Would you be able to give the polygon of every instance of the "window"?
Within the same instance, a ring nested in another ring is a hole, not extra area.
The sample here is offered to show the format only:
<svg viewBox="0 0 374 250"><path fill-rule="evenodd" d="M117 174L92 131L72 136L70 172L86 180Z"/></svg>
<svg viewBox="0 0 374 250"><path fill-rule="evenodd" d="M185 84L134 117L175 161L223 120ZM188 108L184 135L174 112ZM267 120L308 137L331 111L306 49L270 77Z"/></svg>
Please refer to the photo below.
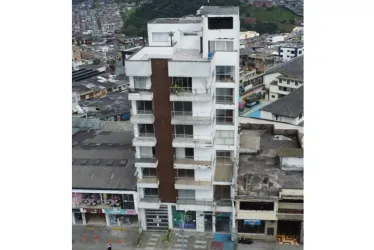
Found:
<svg viewBox="0 0 374 250"><path fill-rule="evenodd" d="M281 48L280 52L282 53L283 51Z"/></svg>
<svg viewBox="0 0 374 250"><path fill-rule="evenodd" d="M123 208L126 209L133 209L135 208L134 203L134 199L132 194L123 194Z"/></svg>
<svg viewBox="0 0 374 250"><path fill-rule="evenodd" d="M175 174L176 178L190 179L194 179L194 170L186 169L176 169Z"/></svg>
<svg viewBox="0 0 374 250"><path fill-rule="evenodd" d="M156 177L157 175L157 173L156 168L144 168L142 169L143 173L143 177Z"/></svg>
<svg viewBox="0 0 374 250"><path fill-rule="evenodd" d="M147 77L142 77L134 76L134 87L137 89L146 89L146 83Z"/></svg>
<svg viewBox="0 0 374 250"><path fill-rule="evenodd" d="M192 115L192 102L181 102L175 101L177 102L173 102L173 110L175 111L176 115L180 114L180 113L184 115Z"/></svg>
<svg viewBox="0 0 374 250"><path fill-rule="evenodd" d="M290 80L287 80L287 84L290 84Z"/></svg>
<svg viewBox="0 0 374 250"><path fill-rule="evenodd" d="M238 232L241 233L245 233L260 234L264 234L265 232L265 221L257 221L257 223L255 225L251 223L248 223L248 220L238 220Z"/></svg>
<svg viewBox="0 0 374 250"><path fill-rule="evenodd" d="M178 198L181 199L185 199L194 200L195 198L195 190L188 190L180 189L182 190L178 190Z"/></svg>
<svg viewBox="0 0 374 250"><path fill-rule="evenodd" d="M178 136L178 135L185 136L189 136L193 137L193 125L175 125L175 135Z"/></svg>
<svg viewBox="0 0 374 250"><path fill-rule="evenodd" d="M218 78L217 81L224 82L233 82L234 80L234 66L216 66L216 77Z"/></svg>
<svg viewBox="0 0 374 250"><path fill-rule="evenodd" d="M194 156L194 148L185 148L185 154L186 158L193 158Z"/></svg>
<svg viewBox="0 0 374 250"><path fill-rule="evenodd" d="M240 210L245 210L262 211L273 211L274 209L274 203L272 202L247 202L241 201L240 204Z"/></svg>
<svg viewBox="0 0 374 250"><path fill-rule="evenodd" d="M275 115L275 120L278 120L279 119L279 115Z"/></svg>
<svg viewBox="0 0 374 250"><path fill-rule="evenodd" d="M295 51L291 51L291 54L295 54Z"/></svg>
<svg viewBox="0 0 374 250"><path fill-rule="evenodd" d="M295 82L295 86L298 86L298 82Z"/></svg>
<svg viewBox="0 0 374 250"><path fill-rule="evenodd" d="M209 17L208 20L208 29L212 30L223 29L233 29L233 17Z"/></svg>
<svg viewBox="0 0 374 250"><path fill-rule="evenodd" d="M209 41L209 49L208 47L209 52L218 51L233 51L233 41Z"/></svg>
<svg viewBox="0 0 374 250"><path fill-rule="evenodd" d="M173 77L172 80L172 91L175 90L175 91L184 92L192 92L192 78L190 77Z"/></svg>
<svg viewBox="0 0 374 250"><path fill-rule="evenodd" d="M303 117L303 113L301 113L298 118L301 119Z"/></svg>
<svg viewBox="0 0 374 250"><path fill-rule="evenodd" d="M275 95L271 95L272 98L275 98Z"/></svg>
<svg viewBox="0 0 374 250"><path fill-rule="evenodd" d="M299 54L302 54L302 51L300 49Z"/></svg>
<svg viewBox="0 0 374 250"><path fill-rule="evenodd" d="M154 135L154 129L153 124L140 124L138 125L139 131L139 136L149 136L153 137Z"/></svg>
<svg viewBox="0 0 374 250"><path fill-rule="evenodd" d="M169 34L166 32L152 32L152 41L155 42L168 42L169 40Z"/></svg>
<svg viewBox="0 0 374 250"><path fill-rule="evenodd" d="M144 188L144 197L153 197L158 196L158 189L156 188Z"/></svg>
<svg viewBox="0 0 374 250"><path fill-rule="evenodd" d="M282 83L282 79L279 79L279 83Z"/></svg>

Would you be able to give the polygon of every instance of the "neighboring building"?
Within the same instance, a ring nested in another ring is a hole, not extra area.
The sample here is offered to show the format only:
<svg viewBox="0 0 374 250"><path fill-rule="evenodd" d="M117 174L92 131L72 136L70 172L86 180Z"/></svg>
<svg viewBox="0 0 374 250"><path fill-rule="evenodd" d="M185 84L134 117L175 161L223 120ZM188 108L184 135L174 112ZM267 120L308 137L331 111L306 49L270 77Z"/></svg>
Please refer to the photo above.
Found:
<svg viewBox="0 0 374 250"><path fill-rule="evenodd" d="M258 74L256 73L256 69L246 68L241 68L239 72L240 79L239 84L239 91L241 94L251 90L255 87L261 84L262 84L263 80L262 78L262 74Z"/></svg>
<svg viewBox="0 0 374 250"><path fill-rule="evenodd" d="M260 111L260 115L262 119L273 120L302 126L304 122L303 101L303 85L301 87L293 91L289 94L264 107Z"/></svg>
<svg viewBox="0 0 374 250"><path fill-rule="evenodd" d="M235 232L234 193L233 184L236 183L238 143L238 124L239 48L240 25L238 7L203 6L197 11L198 17L174 18L158 18L148 23L149 46L143 48L125 60L126 73L130 81L130 89L129 98L132 102L132 114L131 121L134 125L134 137L133 144L136 148L136 166L138 175L139 211L141 229L163 231L168 229L184 227L193 231L230 234Z"/></svg>
<svg viewBox="0 0 374 250"><path fill-rule="evenodd" d="M138 228L138 218L137 220L138 208L135 170L134 163L134 150L131 145L133 137L132 132L124 131L108 131L92 130L91 126L89 131L75 128L73 123L73 131L72 166L72 223L75 224L108 226L113 225L128 227Z"/></svg>
<svg viewBox="0 0 374 250"><path fill-rule="evenodd" d="M263 77L265 86L268 90L268 94L267 99L272 100L277 100L277 99L287 95L291 92L303 85L303 55L292 60L286 62L278 66L266 71L265 72Z"/></svg>
<svg viewBox="0 0 374 250"><path fill-rule="evenodd" d="M269 43L276 43L281 42L285 40L285 35L274 35L270 36L265 40Z"/></svg>
<svg viewBox="0 0 374 250"><path fill-rule="evenodd" d="M292 43L288 44L280 45L278 49L279 53L279 55L283 60L285 62L297 57L303 55L304 51L304 45L301 43L297 43L291 44Z"/></svg>
<svg viewBox="0 0 374 250"><path fill-rule="evenodd" d="M258 33L254 31L246 31L244 32L240 32L240 49L246 48L246 44L247 40L248 39L259 36L259 33Z"/></svg>
<svg viewBox="0 0 374 250"><path fill-rule="evenodd" d="M253 50L253 48L247 48L245 49L241 49L240 52L240 66L243 67L255 68L257 73L262 73L269 69L278 65L282 62L278 55L275 55L271 53L261 52L257 52L258 49Z"/></svg>
<svg viewBox="0 0 374 250"><path fill-rule="evenodd" d="M236 210L237 238L241 237L272 242L278 241L282 242L288 239L286 244L294 244L303 243L303 153L301 137L297 130L284 130L274 129L274 125L248 124L241 124L239 171L238 176L236 200Z"/></svg>

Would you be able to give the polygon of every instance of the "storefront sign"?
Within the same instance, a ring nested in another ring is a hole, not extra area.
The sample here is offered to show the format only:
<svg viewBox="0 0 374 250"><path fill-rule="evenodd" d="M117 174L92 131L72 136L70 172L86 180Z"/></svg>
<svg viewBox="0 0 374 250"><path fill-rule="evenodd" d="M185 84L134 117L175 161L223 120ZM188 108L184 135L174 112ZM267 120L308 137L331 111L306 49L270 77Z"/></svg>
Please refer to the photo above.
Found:
<svg viewBox="0 0 374 250"><path fill-rule="evenodd" d="M229 213L221 212L223 213L219 212L216 212L215 214L216 216L225 217L229 217L232 215Z"/></svg>
<svg viewBox="0 0 374 250"><path fill-rule="evenodd" d="M261 225L261 221L259 220L244 220L244 225Z"/></svg>
<svg viewBox="0 0 374 250"><path fill-rule="evenodd" d="M136 210L128 210L113 208L109 209L105 209L105 213L110 214L127 215L136 215Z"/></svg>
<svg viewBox="0 0 374 250"><path fill-rule="evenodd" d="M102 213L102 209L89 209L87 208L85 212L87 213L91 213L96 214L94 213L101 214Z"/></svg>

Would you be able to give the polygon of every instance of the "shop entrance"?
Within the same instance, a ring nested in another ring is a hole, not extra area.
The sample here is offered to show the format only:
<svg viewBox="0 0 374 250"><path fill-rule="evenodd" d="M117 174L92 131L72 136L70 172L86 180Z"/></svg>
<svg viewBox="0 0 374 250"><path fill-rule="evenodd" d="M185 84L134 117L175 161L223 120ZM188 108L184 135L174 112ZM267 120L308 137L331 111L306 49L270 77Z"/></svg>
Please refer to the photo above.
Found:
<svg viewBox="0 0 374 250"><path fill-rule="evenodd" d="M215 225L216 229L216 232L221 233L230 233L231 231L231 213L216 213L216 221Z"/></svg>
<svg viewBox="0 0 374 250"><path fill-rule="evenodd" d="M204 213L204 231L207 232L212 232L212 213Z"/></svg>
<svg viewBox="0 0 374 250"><path fill-rule="evenodd" d="M295 242L299 242L300 238L301 226L302 221L290 221L280 220L278 221L277 234L277 239L279 243L281 243L285 240Z"/></svg>
<svg viewBox="0 0 374 250"><path fill-rule="evenodd" d="M75 224L83 224L83 220L82 215L81 213L74 213Z"/></svg>
<svg viewBox="0 0 374 250"><path fill-rule="evenodd" d="M105 214L100 211L102 210L95 210L97 211L92 211L88 212L88 210L86 214L85 213L86 220L86 224L89 225L106 225L106 221Z"/></svg>

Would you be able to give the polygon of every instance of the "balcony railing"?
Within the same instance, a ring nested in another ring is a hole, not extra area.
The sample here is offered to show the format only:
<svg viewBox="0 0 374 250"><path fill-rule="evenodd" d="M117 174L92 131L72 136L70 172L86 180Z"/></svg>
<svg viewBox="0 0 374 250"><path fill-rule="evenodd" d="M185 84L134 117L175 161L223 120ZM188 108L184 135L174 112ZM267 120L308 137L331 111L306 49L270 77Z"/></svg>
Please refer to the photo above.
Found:
<svg viewBox="0 0 374 250"><path fill-rule="evenodd" d="M200 95L209 94L211 93L211 89L210 88L204 89L188 87L184 87L172 86L170 88L170 92L171 94L182 95L184 94L189 95Z"/></svg>
<svg viewBox="0 0 374 250"><path fill-rule="evenodd" d="M194 186L195 188L199 186L200 187L212 187L212 182L207 180L198 180L186 178L179 177L175 177L175 185L188 186Z"/></svg>
<svg viewBox="0 0 374 250"><path fill-rule="evenodd" d="M131 111L131 115L153 115L153 110L137 110L135 113L132 109Z"/></svg>
<svg viewBox="0 0 374 250"><path fill-rule="evenodd" d="M200 124L204 125L208 125L212 122L213 118L213 115L215 110L211 110L210 112L202 112L182 111L172 111L171 113L172 117L172 121L171 121L173 125L183 124L186 125L196 125Z"/></svg>
<svg viewBox="0 0 374 250"><path fill-rule="evenodd" d="M207 206L212 206L214 204L212 200L197 200L194 198L189 198L177 197L176 205L190 205Z"/></svg>
<svg viewBox="0 0 374 250"><path fill-rule="evenodd" d="M154 132L142 132L138 133L136 137L141 138L146 138L144 139L149 138L154 138L155 136Z"/></svg>
<svg viewBox="0 0 374 250"><path fill-rule="evenodd" d="M157 162L157 158L155 157L154 157L147 155L141 155L140 158L135 158L135 163L155 163Z"/></svg>
<svg viewBox="0 0 374 250"><path fill-rule="evenodd" d="M216 81L219 82L235 82L234 76L229 74L216 74Z"/></svg>
<svg viewBox="0 0 374 250"><path fill-rule="evenodd" d="M216 95L216 104L230 104L228 105L234 104L234 100L232 95Z"/></svg>
<svg viewBox="0 0 374 250"><path fill-rule="evenodd" d="M208 135L200 135L182 134L173 134L173 142L180 143L184 143L203 144L209 144L209 145L213 143L213 136L212 134Z"/></svg>
<svg viewBox="0 0 374 250"><path fill-rule="evenodd" d="M153 91L150 89L140 88L136 88L136 87L134 88L129 88L129 93L139 93L139 94L143 93L148 94L146 93L150 93Z"/></svg>
<svg viewBox="0 0 374 250"><path fill-rule="evenodd" d="M216 156L216 164L219 165L233 165L233 159L232 159L228 156Z"/></svg>
<svg viewBox="0 0 374 250"><path fill-rule="evenodd" d="M227 116L217 115L216 118L216 124L219 125L234 125L234 123L233 116Z"/></svg>
<svg viewBox="0 0 374 250"><path fill-rule="evenodd" d="M211 117L211 113L205 112L201 112L183 111L172 111L172 117L193 117L195 119L205 119Z"/></svg>
<svg viewBox="0 0 374 250"><path fill-rule="evenodd" d="M220 199L215 199L215 202L216 206L232 207L232 200L229 198L225 199L224 198Z"/></svg>
<svg viewBox="0 0 374 250"><path fill-rule="evenodd" d="M211 167L212 161L211 159L209 160L208 161L206 157L188 156L182 156L174 155L174 164L187 165L197 165Z"/></svg>

